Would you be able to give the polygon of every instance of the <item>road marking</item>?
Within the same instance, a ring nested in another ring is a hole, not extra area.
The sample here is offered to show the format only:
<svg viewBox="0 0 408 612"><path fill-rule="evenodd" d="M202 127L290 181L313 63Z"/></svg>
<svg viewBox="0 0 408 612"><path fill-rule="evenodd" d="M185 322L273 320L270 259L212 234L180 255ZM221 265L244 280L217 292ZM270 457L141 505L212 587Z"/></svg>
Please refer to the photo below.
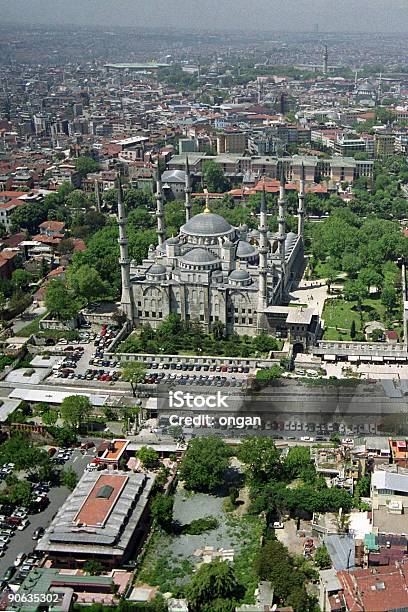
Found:
<svg viewBox="0 0 408 612"><path fill-rule="evenodd" d="M75 463L77 461L78 457L79 456L75 456L75 458L74 458L72 463Z"/></svg>

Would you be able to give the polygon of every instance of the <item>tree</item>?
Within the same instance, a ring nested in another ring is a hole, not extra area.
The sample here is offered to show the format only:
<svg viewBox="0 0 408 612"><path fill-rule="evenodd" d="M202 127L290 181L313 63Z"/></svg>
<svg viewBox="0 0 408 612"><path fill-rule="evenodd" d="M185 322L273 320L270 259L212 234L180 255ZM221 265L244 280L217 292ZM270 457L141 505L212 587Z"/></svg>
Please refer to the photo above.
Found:
<svg viewBox="0 0 408 612"><path fill-rule="evenodd" d="M74 249L74 242L71 238L67 238L61 240L58 246L58 252L62 255L69 255L73 253Z"/></svg>
<svg viewBox="0 0 408 612"><path fill-rule="evenodd" d="M83 568L84 572L91 575L98 575L102 574L104 570L104 566L98 561L94 559L90 559L84 563Z"/></svg>
<svg viewBox="0 0 408 612"><path fill-rule="evenodd" d="M26 481L17 481L11 489L9 496L10 501L14 504L21 505L26 507L30 504L32 496L31 489L31 484Z"/></svg>
<svg viewBox="0 0 408 612"><path fill-rule="evenodd" d="M294 589L303 587L304 576L301 572L296 570L286 547L280 542L276 540L268 540L258 553L255 560L255 570L260 580L267 580L271 581L276 596L286 601ZM298 612L303 612L306 608Z"/></svg>
<svg viewBox="0 0 408 612"><path fill-rule="evenodd" d="M65 423L71 426L76 430L80 428L84 421L89 417L92 412L92 405L88 397L84 395L73 395L65 397L62 402L60 412L61 416Z"/></svg>
<svg viewBox="0 0 408 612"><path fill-rule="evenodd" d="M214 339L218 341L223 339L225 336L225 327L222 321L216 321L212 324L211 329L212 333L214 337Z"/></svg>
<svg viewBox="0 0 408 612"><path fill-rule="evenodd" d="M317 548L314 558L316 564L319 568L320 569L327 569L331 567L332 563L331 564L331 559L326 546L323 544Z"/></svg>
<svg viewBox="0 0 408 612"><path fill-rule="evenodd" d="M358 280L362 282L366 287L368 292L372 286L378 288L382 283L382 276L372 267L366 267L361 270L358 274Z"/></svg>
<svg viewBox="0 0 408 612"><path fill-rule="evenodd" d="M146 373L146 368L144 364L140 362L134 361L128 361L123 365L122 372L122 379L130 383L132 388L133 396L136 397L136 391L139 384L145 379Z"/></svg>
<svg viewBox="0 0 408 612"><path fill-rule="evenodd" d="M239 448L238 455L239 459L245 464L247 477L252 480L258 482L265 482L276 477L279 461L279 452L276 448L274 441L270 438L254 436L250 436L245 438Z"/></svg>
<svg viewBox="0 0 408 612"><path fill-rule="evenodd" d="M180 470L180 479L184 481L186 489L201 492L213 492L222 484L224 475L229 465L229 454L227 445L224 441L213 436L196 438L191 441L182 462Z"/></svg>
<svg viewBox="0 0 408 612"><path fill-rule="evenodd" d="M217 192L221 193L225 191L228 185L223 172L220 166L213 160L208 160L203 162L203 181L207 188L209 192L213 193Z"/></svg>
<svg viewBox="0 0 408 612"><path fill-rule="evenodd" d="M361 281L357 279L358 280L347 280L344 286L344 298L348 301L356 301L360 307L363 299L367 297L367 289L365 285Z"/></svg>
<svg viewBox="0 0 408 612"><path fill-rule="evenodd" d="M11 228L14 233L21 230L26 230L31 234L36 233L40 224L47 219L47 212L45 208L32 203L27 203L14 209L11 215Z"/></svg>
<svg viewBox="0 0 408 612"><path fill-rule="evenodd" d="M270 351L277 350L278 346L276 339L265 332L263 330L260 334L253 339L253 345L256 350L263 353L266 353Z"/></svg>
<svg viewBox="0 0 408 612"><path fill-rule="evenodd" d="M280 365L276 364L271 367L259 369L256 374L256 380L263 381L267 383L281 378L284 370Z"/></svg>
<svg viewBox="0 0 408 612"><path fill-rule="evenodd" d="M20 289L24 291L28 289L29 284L32 279L32 275L24 269L16 269L12 274L12 284L16 289Z"/></svg>
<svg viewBox="0 0 408 612"><path fill-rule="evenodd" d="M354 319L353 319L351 324L350 335L351 338L354 339L356 335L356 324Z"/></svg>
<svg viewBox="0 0 408 612"><path fill-rule="evenodd" d="M71 490L71 491L75 489L78 480L76 472L71 468L67 468L69 469L62 470L60 474L60 479L62 484Z"/></svg>
<svg viewBox="0 0 408 612"><path fill-rule="evenodd" d="M66 205L71 208L80 209L86 209L89 205L89 199L85 193L81 189L77 189L70 192L66 198Z"/></svg>
<svg viewBox="0 0 408 612"><path fill-rule="evenodd" d="M68 320L76 316L80 308L80 304L73 294L61 280L57 279L50 281L47 287L45 297L45 303L52 316L54 316L63 321Z"/></svg>
<svg viewBox="0 0 408 612"><path fill-rule="evenodd" d="M186 596L193 612L222 610L226 612L230 609L234 611L234 607L220 607L220 601L214 607L214 602L221 600L232 604L241 597L243 590L239 584L235 576L233 566L226 561L217 560L202 565L192 577L191 581L186 588Z"/></svg>
<svg viewBox="0 0 408 612"><path fill-rule="evenodd" d="M72 268L68 274L68 281L69 285L75 294L85 299L87 304L103 296L107 293L107 288L98 271L94 268L86 264L85 264L76 269Z"/></svg>
<svg viewBox="0 0 408 612"><path fill-rule="evenodd" d="M392 311L396 308L397 300L397 295L396 291L394 287L390 285L386 285L383 289L381 293L381 302L388 310Z"/></svg>
<svg viewBox="0 0 408 612"><path fill-rule="evenodd" d="M42 421L45 425L55 425L56 422L58 418L58 415L56 411L51 409L46 411L41 415Z"/></svg>
<svg viewBox="0 0 408 612"><path fill-rule="evenodd" d="M99 164L92 158L87 156L82 156L75 159L75 167L78 172L81 176L81 178L85 178L87 174L91 173L98 172L100 168Z"/></svg>
<svg viewBox="0 0 408 612"><path fill-rule="evenodd" d="M137 453L137 458L141 461L142 465L145 469L154 469L158 464L159 460L159 456L157 452L151 447L143 446Z"/></svg>
<svg viewBox="0 0 408 612"><path fill-rule="evenodd" d="M308 447L295 446L289 449L289 451L283 463L284 471L288 478L293 479L300 477L310 479L310 476L316 476L316 471L313 462L311 461L310 450Z"/></svg>
<svg viewBox="0 0 408 612"><path fill-rule="evenodd" d="M152 516L159 525L161 527L166 531L170 531L173 519L173 514L174 496L167 496L162 493L157 494L152 503L151 510Z"/></svg>

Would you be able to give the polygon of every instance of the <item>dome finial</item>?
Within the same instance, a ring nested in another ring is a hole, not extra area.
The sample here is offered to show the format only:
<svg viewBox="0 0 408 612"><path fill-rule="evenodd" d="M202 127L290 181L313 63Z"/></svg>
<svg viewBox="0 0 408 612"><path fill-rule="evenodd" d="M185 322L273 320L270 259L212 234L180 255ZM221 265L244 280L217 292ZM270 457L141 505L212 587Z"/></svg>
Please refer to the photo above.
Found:
<svg viewBox="0 0 408 612"><path fill-rule="evenodd" d="M206 188L204 188L204 192L206 200L205 208L204 209L204 213L206 214L211 213L211 211L209 207L209 196L208 189Z"/></svg>

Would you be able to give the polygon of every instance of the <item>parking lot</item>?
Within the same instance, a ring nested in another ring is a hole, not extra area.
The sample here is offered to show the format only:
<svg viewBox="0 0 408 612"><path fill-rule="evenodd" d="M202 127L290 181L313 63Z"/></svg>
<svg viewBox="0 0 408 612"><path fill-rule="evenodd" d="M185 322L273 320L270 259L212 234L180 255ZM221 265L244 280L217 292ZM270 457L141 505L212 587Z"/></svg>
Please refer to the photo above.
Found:
<svg viewBox="0 0 408 612"><path fill-rule="evenodd" d="M95 380L105 382L114 382L120 379L119 361L115 359L107 360L103 358L103 353L106 348L114 338L118 330L110 326L104 325L96 332L92 331L89 327L81 330L80 340L72 341L62 340L56 346L57 349L61 349L65 354L53 367L52 379L85 380Z"/></svg>
<svg viewBox="0 0 408 612"><path fill-rule="evenodd" d="M48 505L41 511L37 513L28 513L28 524L25 529L21 531L16 529L11 537L4 554L0 559L0 578L3 577L7 569L13 565L18 554L22 552L29 554L35 549L36 542L33 538L33 534L36 529L40 527L47 527L50 523L60 507L64 502L70 493L69 489L63 486L50 487L47 496L49 500ZM69 459L57 464L64 469L71 468L76 472L78 478L80 478L86 466L94 458L94 451L91 449L83 455L79 449L68 450ZM23 574L28 571L27 563L22 563L20 568L24 568ZM12 580L20 579L17 574ZM24 578L24 575L19 577Z"/></svg>

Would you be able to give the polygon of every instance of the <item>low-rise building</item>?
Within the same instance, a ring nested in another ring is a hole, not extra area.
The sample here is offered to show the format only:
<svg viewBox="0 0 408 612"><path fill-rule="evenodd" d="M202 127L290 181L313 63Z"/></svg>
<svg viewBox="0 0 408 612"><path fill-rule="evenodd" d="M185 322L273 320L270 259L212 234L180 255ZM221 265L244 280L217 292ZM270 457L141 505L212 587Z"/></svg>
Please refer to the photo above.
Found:
<svg viewBox="0 0 408 612"><path fill-rule="evenodd" d="M129 472L104 470L100 472L85 472L78 484L61 508L37 545L37 550L46 554L55 565L62 565L66 567L77 567L90 559L95 559L108 566L115 567L121 566L142 543L148 526L147 518L150 495L155 478L150 475Z"/></svg>

